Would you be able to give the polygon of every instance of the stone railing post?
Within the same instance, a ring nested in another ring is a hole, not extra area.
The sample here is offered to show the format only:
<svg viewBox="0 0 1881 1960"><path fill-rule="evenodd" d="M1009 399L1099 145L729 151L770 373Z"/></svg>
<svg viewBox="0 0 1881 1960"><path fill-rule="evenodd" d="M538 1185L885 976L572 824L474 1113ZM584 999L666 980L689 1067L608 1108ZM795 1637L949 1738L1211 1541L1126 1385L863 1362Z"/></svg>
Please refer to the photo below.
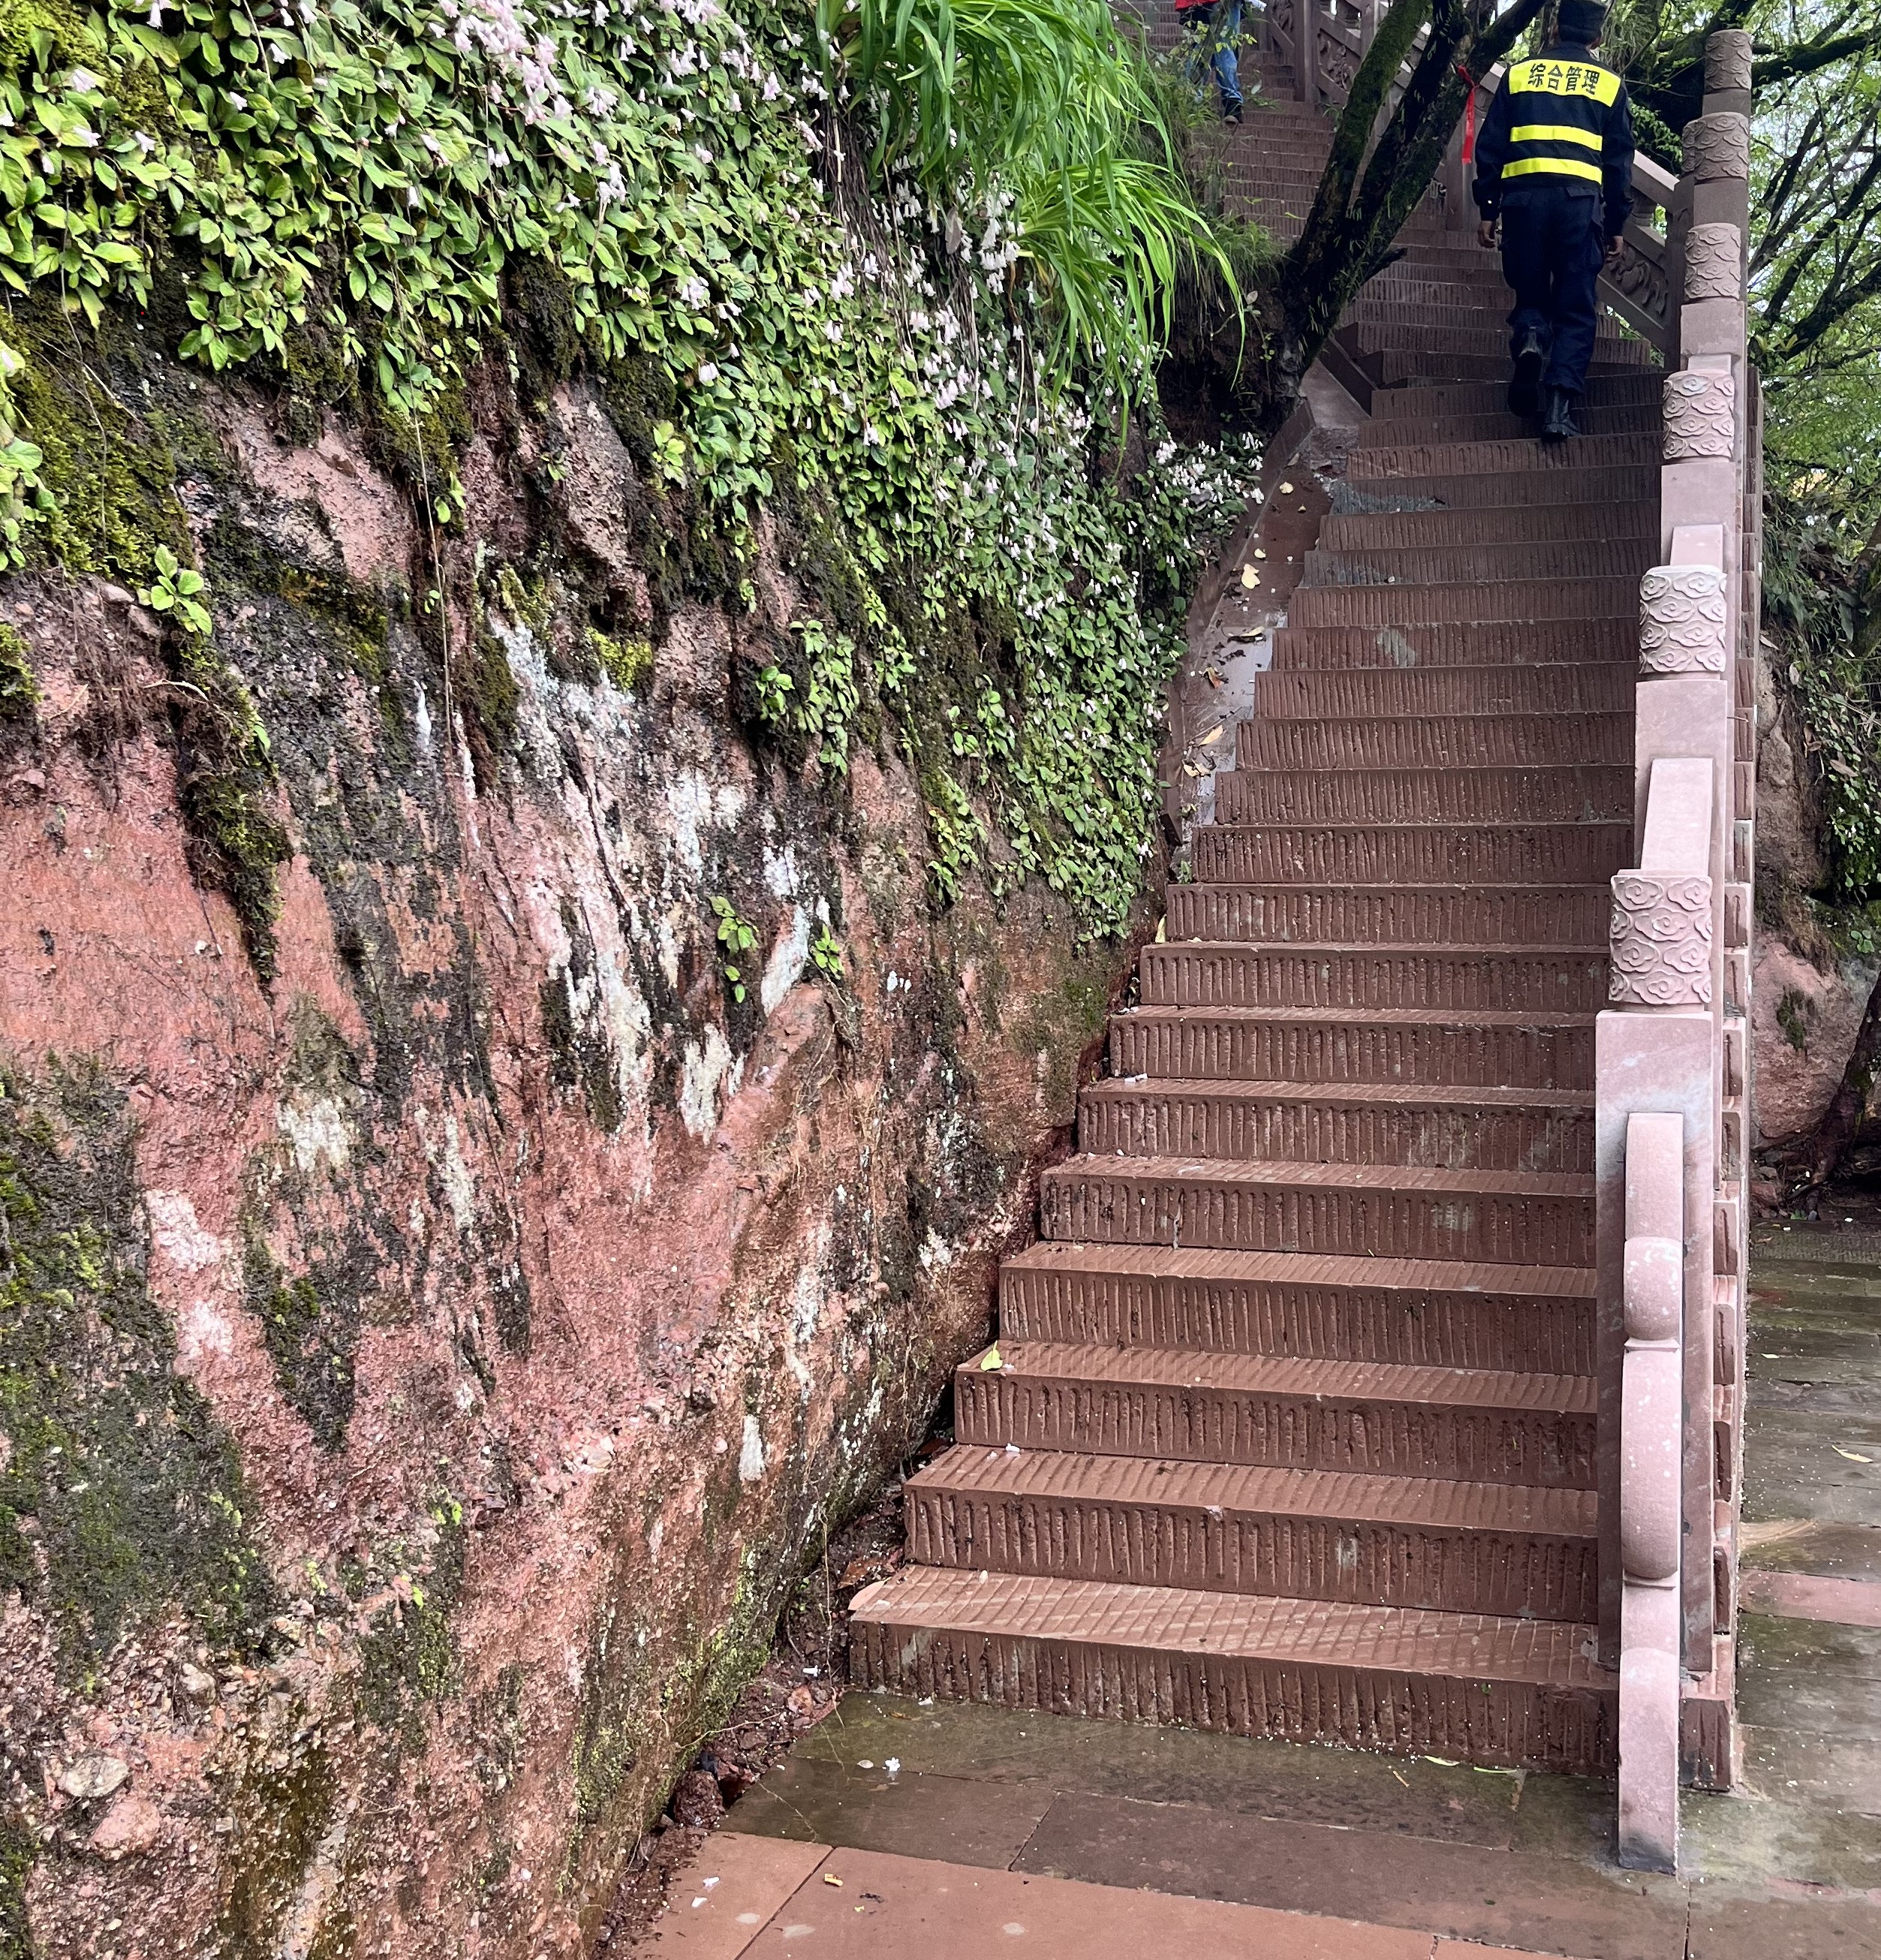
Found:
<svg viewBox="0 0 1881 1960"><path fill-rule="evenodd" d="M1620 1863L1631 1868L1676 1871L1679 1776L1682 1366L1685 1243L1685 1118L1678 1113L1636 1112L1628 1117L1625 1142L1624 1192L1622 1439L1622 1602L1618 1845Z"/></svg>
<svg viewBox="0 0 1881 1960"><path fill-rule="evenodd" d="M1749 41L1734 31L1710 37L1704 113L1685 129L1685 173L1668 196L1663 345L1675 363L1664 383L1660 562L1642 580L1640 678L1635 694L1637 869L1615 878L1612 1010L1601 1016L1596 1039L1596 1229L1600 1349L1601 1651L1620 1668L1622 1861L1663 1869L1676 1855L1676 1801L1666 1793L1669 1748L1685 1780L1721 1787L1733 1777L1732 1650L1746 1235L1743 1188L1747 1091L1758 537L1755 380L1747 364L1745 282L1748 209ZM1682 1176L1676 1236L1663 1166L1673 1118L1681 1125ZM1676 1236L1682 1249L1676 1328L1668 1321L1666 1243ZM1677 1556L1665 1558L1666 1506L1676 1497Z"/></svg>
<svg viewBox="0 0 1881 1960"><path fill-rule="evenodd" d="M1678 1769L1689 1556L1692 1350L1702 1350L1708 1407L1712 1248L1707 1230L1713 1187L1716 1058L1712 882L1708 873L1716 770L1710 756L1660 756L1650 768L1640 867L1613 878L1612 1007L1596 1023L1596 1194L1600 1348L1603 1633L1618 1666L1622 1863L1650 1869L1671 1869L1676 1859ZM1697 1561L1708 1582L1708 1551Z"/></svg>

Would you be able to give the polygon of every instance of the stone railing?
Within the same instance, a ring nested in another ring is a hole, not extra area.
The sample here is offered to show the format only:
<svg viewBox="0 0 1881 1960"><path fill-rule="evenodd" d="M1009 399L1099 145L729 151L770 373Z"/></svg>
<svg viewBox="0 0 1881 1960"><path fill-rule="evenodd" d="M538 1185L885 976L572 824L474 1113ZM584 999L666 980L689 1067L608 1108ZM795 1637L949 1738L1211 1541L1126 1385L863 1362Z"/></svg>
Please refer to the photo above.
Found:
<svg viewBox="0 0 1881 1960"><path fill-rule="evenodd" d="M1666 234L1628 229L1629 250L1662 283L1631 288L1625 315L1665 352L1660 565L1644 576L1635 728L1637 867L1613 880L1611 1007L1598 1021L1596 1084L1603 1656L1619 1669L1620 1847L1622 1863L1650 1869L1676 1867L1679 1782L1726 1787L1734 1770L1733 1628L1746 1246L1744 1187L1755 756L1753 659L1758 609L1761 486L1757 380L1747 361L1744 277L1748 228L1749 37L1733 30L1710 37L1703 116L1685 130L1686 170L1675 186L1647 192L1669 215Z"/></svg>

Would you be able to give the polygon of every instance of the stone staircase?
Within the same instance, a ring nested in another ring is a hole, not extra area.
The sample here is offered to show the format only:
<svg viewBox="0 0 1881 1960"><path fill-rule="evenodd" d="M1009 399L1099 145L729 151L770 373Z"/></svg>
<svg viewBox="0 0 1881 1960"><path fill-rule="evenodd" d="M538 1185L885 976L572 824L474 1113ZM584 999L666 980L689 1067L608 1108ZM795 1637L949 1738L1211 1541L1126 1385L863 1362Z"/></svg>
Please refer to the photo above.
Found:
<svg viewBox="0 0 1881 1960"><path fill-rule="evenodd" d="M1618 1676L1597 1660L1593 1020L1607 998L1609 877L1631 861L1639 577L1657 558L1660 379L1642 345L1603 325L1581 440L1546 451L1502 409L1506 298L1494 259L1434 207L1412 220L1405 256L1365 288L1328 361L1370 412L1334 497L1192 854L1194 882L1170 889L1165 940L1141 950L1137 1004L1111 1023L1109 1077L1084 1092L1077 1156L1044 1176L1039 1242L1002 1268L998 1342L956 1376L956 1445L907 1484L909 1567L855 1601L851 1648L858 1680L896 1691L1539 1768L1607 1774L1615 1767ZM1328 126L1271 73L1232 159L1255 212L1282 236L1309 201Z"/></svg>

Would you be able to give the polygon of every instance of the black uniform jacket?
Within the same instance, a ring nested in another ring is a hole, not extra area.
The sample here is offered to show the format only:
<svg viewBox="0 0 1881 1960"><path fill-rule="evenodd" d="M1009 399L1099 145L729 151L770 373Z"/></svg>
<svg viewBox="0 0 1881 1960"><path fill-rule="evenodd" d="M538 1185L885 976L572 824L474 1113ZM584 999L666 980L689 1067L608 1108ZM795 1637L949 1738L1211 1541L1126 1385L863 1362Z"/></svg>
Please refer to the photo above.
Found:
<svg viewBox="0 0 1881 1960"><path fill-rule="evenodd" d="M1475 201L1484 218L1493 218L1505 203L1522 202L1522 192L1529 186L1577 188L1604 199L1606 231L1609 237L1620 234L1631 207L1631 180L1634 150L1630 105L1624 84L1581 46L1558 42L1539 56L1511 63L1481 129L1476 147Z"/></svg>

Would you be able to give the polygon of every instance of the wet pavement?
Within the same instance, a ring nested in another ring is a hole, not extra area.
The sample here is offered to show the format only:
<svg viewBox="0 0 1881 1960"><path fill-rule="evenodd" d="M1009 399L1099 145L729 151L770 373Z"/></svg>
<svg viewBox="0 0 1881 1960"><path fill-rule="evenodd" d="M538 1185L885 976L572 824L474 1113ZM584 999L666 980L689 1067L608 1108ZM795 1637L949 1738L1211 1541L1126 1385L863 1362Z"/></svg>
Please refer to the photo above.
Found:
<svg viewBox="0 0 1881 1960"><path fill-rule="evenodd" d="M1599 1960L1881 1960L1881 1209L1840 1210L1820 1223L1758 1227L1753 1252L1739 1682L1745 1776L1737 1792L1685 1799L1684 1868L1677 1880L1619 1872L1611 1862L1614 1795L1609 1784L1211 1736L853 1694L731 1812L727 1829L766 1841L736 1857L782 1861L768 1908L740 1926L704 1892L695 1923L676 1897L656 1950L699 1954L708 1919L724 1930L709 1955L971 1955L1022 1945L1056 1955L1142 1950L1348 1955L1443 1955L1450 1940ZM1098 1887L1109 1887L1119 1943L1071 1938ZM1188 1920L1178 1900L1261 1908L1249 1918ZM708 1845L700 1867L734 1854L729 1837Z"/></svg>

